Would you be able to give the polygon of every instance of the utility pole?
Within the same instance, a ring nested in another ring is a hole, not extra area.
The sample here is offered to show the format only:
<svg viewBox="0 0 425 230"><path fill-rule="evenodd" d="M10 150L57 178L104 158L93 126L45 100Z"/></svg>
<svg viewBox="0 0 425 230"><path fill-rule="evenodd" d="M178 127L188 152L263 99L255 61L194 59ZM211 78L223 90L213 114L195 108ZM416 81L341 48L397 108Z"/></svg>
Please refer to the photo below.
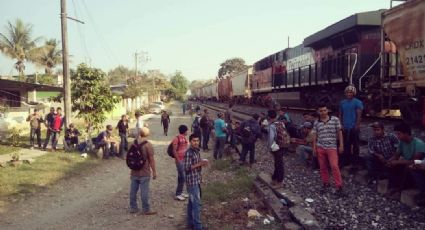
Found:
<svg viewBox="0 0 425 230"><path fill-rule="evenodd" d="M136 51L134 55L135 55L135 77L137 77L137 66L138 58L138 54Z"/></svg>
<svg viewBox="0 0 425 230"><path fill-rule="evenodd" d="M62 48L63 69L63 73L64 101L65 123L65 127L68 127L71 122L72 111L71 108L71 84L69 67L68 56L68 42L67 25L66 0L61 0L61 16Z"/></svg>

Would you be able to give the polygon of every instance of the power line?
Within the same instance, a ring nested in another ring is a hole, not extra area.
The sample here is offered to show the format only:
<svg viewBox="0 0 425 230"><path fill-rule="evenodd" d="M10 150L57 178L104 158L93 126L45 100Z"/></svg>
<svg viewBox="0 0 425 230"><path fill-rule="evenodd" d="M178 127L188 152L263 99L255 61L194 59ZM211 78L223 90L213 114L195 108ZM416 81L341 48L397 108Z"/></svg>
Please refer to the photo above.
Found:
<svg viewBox="0 0 425 230"><path fill-rule="evenodd" d="M109 64L114 64L114 62L118 64L121 63L117 60L116 56L109 47L106 41L98 29L96 24L89 10L85 1L86 0L82 0L83 5L88 16L90 21L91 21L93 28L96 34L100 40L101 45L104 50L106 55L111 63Z"/></svg>
<svg viewBox="0 0 425 230"><path fill-rule="evenodd" d="M91 57L90 53L87 47L86 37L82 31L82 29L79 24L77 24L77 28L80 40L82 50L84 50L85 54L85 56L89 58L89 60L93 60L91 58ZM78 14L77 7L78 7L74 0L72 0L73 5L74 9L74 13L76 18L80 18L80 16ZM80 10L82 9L78 8L79 11L82 11ZM90 65L91 65L91 61L90 61Z"/></svg>

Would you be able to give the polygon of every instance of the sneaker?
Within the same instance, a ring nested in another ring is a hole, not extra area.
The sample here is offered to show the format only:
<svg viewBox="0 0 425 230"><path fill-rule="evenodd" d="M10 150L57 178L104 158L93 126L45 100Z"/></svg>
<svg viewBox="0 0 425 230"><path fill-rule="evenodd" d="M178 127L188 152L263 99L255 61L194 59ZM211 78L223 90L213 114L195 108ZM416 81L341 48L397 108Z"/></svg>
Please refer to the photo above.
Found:
<svg viewBox="0 0 425 230"><path fill-rule="evenodd" d="M133 214L138 212L139 210L136 208L131 208L129 212Z"/></svg>
<svg viewBox="0 0 425 230"><path fill-rule="evenodd" d="M148 212L143 212L143 215L155 215L158 213L155 211L146 211Z"/></svg>
<svg viewBox="0 0 425 230"><path fill-rule="evenodd" d="M187 193L183 193L179 196L181 196L185 198L189 198L189 195Z"/></svg>
<svg viewBox="0 0 425 230"><path fill-rule="evenodd" d="M175 200L181 201L185 201L186 198L181 195L179 195L175 197Z"/></svg>

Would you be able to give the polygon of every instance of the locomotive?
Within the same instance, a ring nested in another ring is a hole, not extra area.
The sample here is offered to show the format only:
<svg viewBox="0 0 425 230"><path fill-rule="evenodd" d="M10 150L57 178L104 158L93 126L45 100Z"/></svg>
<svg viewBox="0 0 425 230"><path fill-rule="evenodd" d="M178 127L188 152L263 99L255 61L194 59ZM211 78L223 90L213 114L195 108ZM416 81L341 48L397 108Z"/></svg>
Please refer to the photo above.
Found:
<svg viewBox="0 0 425 230"><path fill-rule="evenodd" d="M289 107L312 109L323 103L329 105L332 110L338 111L339 103L344 96L343 89L348 85L354 85L357 90L357 97L363 101L365 106L364 113L369 116L388 117L399 117L410 123L417 122L425 123L424 111L425 107L425 50L424 46L425 30L425 1L417 0L412 0L388 10L378 10L354 14L321 30L305 38L302 44L295 47L285 49L261 59L253 64L252 71L248 69L244 72L225 77L212 84L218 91L202 94L208 86L195 90L194 97L226 102L257 104L264 106L270 106L277 104Z"/></svg>

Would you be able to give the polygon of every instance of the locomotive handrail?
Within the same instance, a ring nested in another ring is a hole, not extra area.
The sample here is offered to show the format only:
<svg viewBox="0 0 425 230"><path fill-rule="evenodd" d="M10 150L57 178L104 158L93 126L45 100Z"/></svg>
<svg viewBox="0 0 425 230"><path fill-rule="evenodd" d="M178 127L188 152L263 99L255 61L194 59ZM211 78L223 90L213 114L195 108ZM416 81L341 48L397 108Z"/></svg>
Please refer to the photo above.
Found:
<svg viewBox="0 0 425 230"><path fill-rule="evenodd" d="M354 64L352 69L351 72L349 80L351 86L352 84L352 77L357 64L358 56L358 54L356 53L349 53L347 54L352 55L354 54L355 58Z"/></svg>
<svg viewBox="0 0 425 230"><path fill-rule="evenodd" d="M365 72L359 79L359 92L362 92L362 81L363 77L367 76L366 75L381 58L382 57L380 53L378 57L374 62Z"/></svg>

